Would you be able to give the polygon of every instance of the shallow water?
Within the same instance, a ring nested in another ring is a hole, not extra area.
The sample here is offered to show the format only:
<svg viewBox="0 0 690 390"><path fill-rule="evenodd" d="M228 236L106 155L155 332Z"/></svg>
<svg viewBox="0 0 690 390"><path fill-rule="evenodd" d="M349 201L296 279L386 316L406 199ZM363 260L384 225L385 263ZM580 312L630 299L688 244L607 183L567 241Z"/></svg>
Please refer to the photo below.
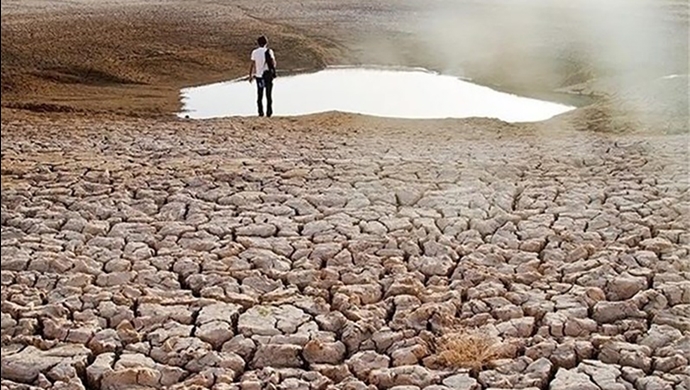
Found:
<svg viewBox="0 0 690 390"><path fill-rule="evenodd" d="M330 111L350 112L385 117L408 118L452 118L483 117L496 118L509 122L521 122L540 121L571 110L575 107L507 94L454 77L417 69L329 68L318 72L281 77L274 80L273 99L274 116L291 116ZM183 107L180 117L207 118L234 116L256 116L256 84L243 80L230 81L185 89L181 91Z"/></svg>

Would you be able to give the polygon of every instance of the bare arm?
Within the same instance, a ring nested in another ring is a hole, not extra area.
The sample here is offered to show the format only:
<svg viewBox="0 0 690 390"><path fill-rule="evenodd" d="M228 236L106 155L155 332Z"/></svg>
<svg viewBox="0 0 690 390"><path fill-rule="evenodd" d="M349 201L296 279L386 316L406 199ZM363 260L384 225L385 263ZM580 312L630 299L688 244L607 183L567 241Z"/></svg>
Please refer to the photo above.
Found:
<svg viewBox="0 0 690 390"><path fill-rule="evenodd" d="M255 71L255 62L253 61L251 61L251 63L249 71L249 81L251 84Z"/></svg>

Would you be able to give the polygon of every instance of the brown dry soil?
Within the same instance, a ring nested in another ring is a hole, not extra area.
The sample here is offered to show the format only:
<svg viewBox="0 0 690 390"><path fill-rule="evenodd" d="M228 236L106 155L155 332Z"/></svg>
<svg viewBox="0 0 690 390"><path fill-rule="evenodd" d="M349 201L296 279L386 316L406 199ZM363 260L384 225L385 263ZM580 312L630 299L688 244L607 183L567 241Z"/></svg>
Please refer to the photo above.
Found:
<svg viewBox="0 0 690 390"><path fill-rule="evenodd" d="M2 26L2 107L46 111L135 114L152 115L169 114L179 109L179 88L185 85L221 80L246 73L248 69L248 54L256 37L265 32L280 46L281 63L294 68L318 68L333 58L334 45L314 37L309 39L289 28L254 19L239 7L208 2L192 5L185 2L147 2L122 4L103 2L64 3L56 2L52 8L39 1L32 7L21 2L3 1Z"/></svg>
<svg viewBox="0 0 690 390"><path fill-rule="evenodd" d="M603 74L594 61L575 60L590 71L544 72L540 38L534 47L514 48L521 71L510 79L492 55L497 40L484 39L487 51L451 66L433 55L446 53L418 37L458 23L453 17L425 26L424 8L411 2L305 0L301 2L64 1L2 0L1 390L37 389L410 390L548 389L553 390L689 390L690 386L690 190L687 120L687 65L673 59L638 70L650 76L641 84ZM609 95L608 99L542 123L511 124L489 119L410 121L331 113L292 118L231 118L200 121L178 120L172 114L179 109L178 87L244 75L252 39L259 33L269 34L284 70L321 67L332 63L388 63L423 66L458 73L533 95L576 90ZM683 28L687 20L687 3L664 1L664 19ZM569 26L545 17L539 24L561 29ZM480 15L499 0L476 3ZM449 7L439 0L432 15ZM554 67L560 54L547 60Z"/></svg>

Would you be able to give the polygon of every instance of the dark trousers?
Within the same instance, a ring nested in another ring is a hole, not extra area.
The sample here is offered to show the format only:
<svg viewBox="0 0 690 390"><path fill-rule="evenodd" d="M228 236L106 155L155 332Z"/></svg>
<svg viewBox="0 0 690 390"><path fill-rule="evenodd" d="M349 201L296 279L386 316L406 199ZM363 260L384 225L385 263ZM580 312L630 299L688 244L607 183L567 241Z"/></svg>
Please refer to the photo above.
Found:
<svg viewBox="0 0 690 390"><path fill-rule="evenodd" d="M258 112L259 116L264 116L263 104L263 100L264 88L266 92L267 107L266 114L270 118L272 115L272 94L273 82L272 78L268 77L256 77L257 93L257 102Z"/></svg>

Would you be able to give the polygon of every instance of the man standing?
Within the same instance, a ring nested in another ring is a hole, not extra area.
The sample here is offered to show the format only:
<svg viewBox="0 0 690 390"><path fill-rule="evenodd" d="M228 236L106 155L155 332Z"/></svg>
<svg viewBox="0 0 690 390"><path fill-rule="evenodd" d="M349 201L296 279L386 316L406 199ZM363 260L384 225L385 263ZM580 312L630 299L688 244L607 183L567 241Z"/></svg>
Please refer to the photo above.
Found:
<svg viewBox="0 0 690 390"><path fill-rule="evenodd" d="M263 103L264 88L266 91L267 105L266 116L272 117L272 95L273 79L275 76L275 57L273 51L267 47L268 42L265 36L261 36L257 40L259 47L253 50L251 54L251 62L249 78L250 84L255 78L257 83L257 98L258 112L259 116L264 116Z"/></svg>

